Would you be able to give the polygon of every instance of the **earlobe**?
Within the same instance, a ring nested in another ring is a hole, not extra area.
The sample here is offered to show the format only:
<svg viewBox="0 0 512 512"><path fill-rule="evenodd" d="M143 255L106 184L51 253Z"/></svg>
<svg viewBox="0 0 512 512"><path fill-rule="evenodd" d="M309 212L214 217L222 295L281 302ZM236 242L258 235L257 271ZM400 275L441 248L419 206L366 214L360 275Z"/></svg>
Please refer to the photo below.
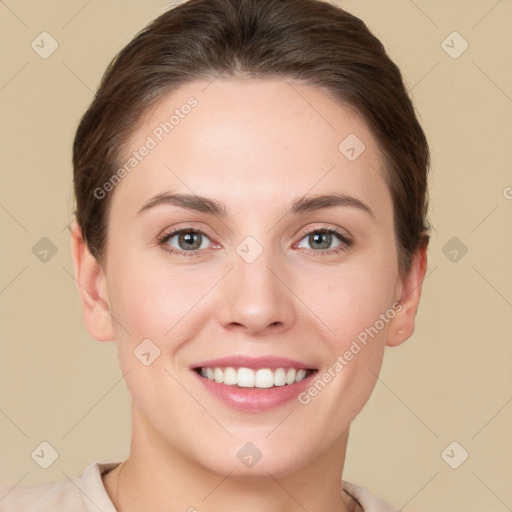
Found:
<svg viewBox="0 0 512 512"><path fill-rule="evenodd" d="M105 274L99 263L89 250L82 235L81 229L74 220L71 229L71 250L75 279L81 299L83 316L87 330L92 337L99 341L110 341L114 339L113 326L108 297Z"/></svg>
<svg viewBox="0 0 512 512"><path fill-rule="evenodd" d="M427 265L427 247L425 246L417 251L413 258L410 271L402 280L402 287L400 299L398 301L399 305L396 309L397 313L395 317L390 323L386 343L389 346L395 346L399 345L405 341L414 333L415 321L420 299L423 281L425 276Z"/></svg>

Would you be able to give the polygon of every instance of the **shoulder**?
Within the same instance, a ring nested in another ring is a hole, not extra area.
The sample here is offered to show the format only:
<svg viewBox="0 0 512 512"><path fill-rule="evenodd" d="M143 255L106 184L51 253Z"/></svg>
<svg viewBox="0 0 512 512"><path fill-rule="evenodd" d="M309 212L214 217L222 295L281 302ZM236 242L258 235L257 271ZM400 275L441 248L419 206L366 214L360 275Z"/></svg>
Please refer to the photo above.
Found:
<svg viewBox="0 0 512 512"><path fill-rule="evenodd" d="M114 468L118 463L101 463L93 462L85 470L81 477L71 477L52 483L25 485L16 485L12 486L0 485L0 512L88 512L101 510L105 512L116 512L114 507L104 487L101 476L104 473Z"/></svg>
<svg viewBox="0 0 512 512"><path fill-rule="evenodd" d="M57 510L84 511L83 502L79 489L75 487L67 480L62 480L55 483L18 486L12 487L0 486L0 512L7 512L23 511L27 512L44 512L52 510Z"/></svg>
<svg viewBox="0 0 512 512"><path fill-rule="evenodd" d="M398 509L387 503L381 499L371 494L368 490L349 482L343 480L343 489L360 503L364 510L364 512L398 512Z"/></svg>

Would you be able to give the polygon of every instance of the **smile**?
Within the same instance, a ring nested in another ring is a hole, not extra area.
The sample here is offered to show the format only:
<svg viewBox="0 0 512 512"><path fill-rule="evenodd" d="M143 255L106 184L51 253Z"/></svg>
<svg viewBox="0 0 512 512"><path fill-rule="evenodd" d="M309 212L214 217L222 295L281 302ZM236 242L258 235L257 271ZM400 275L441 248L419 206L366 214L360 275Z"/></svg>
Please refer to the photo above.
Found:
<svg viewBox="0 0 512 512"><path fill-rule="evenodd" d="M242 388L249 388L268 389L274 387L280 387L294 384L303 380L311 374L315 370L302 368L263 368L255 369L244 367L201 367L194 370L202 376L202 377L220 384Z"/></svg>

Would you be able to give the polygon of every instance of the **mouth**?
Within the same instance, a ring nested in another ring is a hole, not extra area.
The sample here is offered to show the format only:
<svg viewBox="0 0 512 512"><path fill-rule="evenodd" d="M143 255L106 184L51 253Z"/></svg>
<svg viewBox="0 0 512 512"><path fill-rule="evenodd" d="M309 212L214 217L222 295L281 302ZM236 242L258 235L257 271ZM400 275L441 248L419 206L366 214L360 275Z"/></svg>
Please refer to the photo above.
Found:
<svg viewBox="0 0 512 512"><path fill-rule="evenodd" d="M212 360L197 362L189 367L202 385L202 388L206 393L230 408L251 413L269 411L293 402L301 392L309 386L318 369L309 363L285 357L273 356L266 356L258 357L243 355L233 355Z"/></svg>
<svg viewBox="0 0 512 512"><path fill-rule="evenodd" d="M261 390L288 386L298 383L305 379L317 371L316 369L296 367L260 368L236 367L232 366L222 367L223 366L206 367L202 366L193 368L194 371L203 378L217 383L236 388L257 389Z"/></svg>

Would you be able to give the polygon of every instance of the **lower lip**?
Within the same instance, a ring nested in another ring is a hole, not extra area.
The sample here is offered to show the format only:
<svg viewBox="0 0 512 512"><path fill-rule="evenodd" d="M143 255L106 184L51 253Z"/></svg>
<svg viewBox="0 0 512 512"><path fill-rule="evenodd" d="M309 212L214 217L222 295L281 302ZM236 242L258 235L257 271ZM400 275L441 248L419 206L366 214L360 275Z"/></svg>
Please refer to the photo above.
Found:
<svg viewBox="0 0 512 512"><path fill-rule="evenodd" d="M259 412L276 408L285 404L295 398L310 385L310 380L317 372L313 372L301 381L290 385L278 386L266 389L252 388L244 388L236 386L221 384L201 376L196 372L194 372L205 388L231 408L239 410Z"/></svg>

